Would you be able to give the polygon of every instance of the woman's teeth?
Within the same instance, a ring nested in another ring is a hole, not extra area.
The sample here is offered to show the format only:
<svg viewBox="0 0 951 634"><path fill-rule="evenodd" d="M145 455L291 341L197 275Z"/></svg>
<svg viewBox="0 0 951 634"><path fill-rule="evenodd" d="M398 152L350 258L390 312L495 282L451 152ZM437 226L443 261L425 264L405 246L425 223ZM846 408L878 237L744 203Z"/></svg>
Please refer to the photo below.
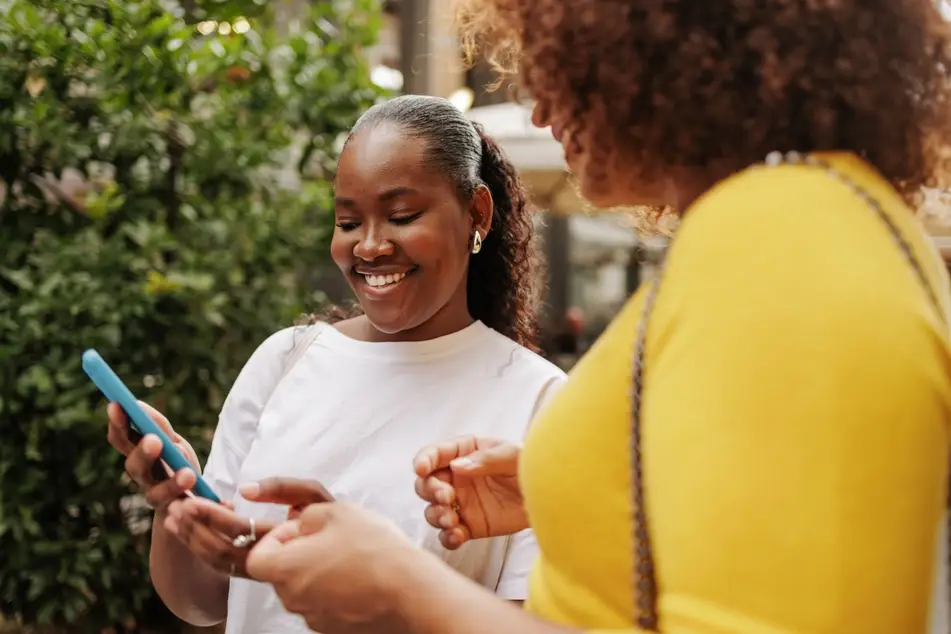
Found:
<svg viewBox="0 0 951 634"><path fill-rule="evenodd" d="M366 275L366 280L369 286L376 287L381 287L399 282L406 277L407 273L403 273L383 275Z"/></svg>

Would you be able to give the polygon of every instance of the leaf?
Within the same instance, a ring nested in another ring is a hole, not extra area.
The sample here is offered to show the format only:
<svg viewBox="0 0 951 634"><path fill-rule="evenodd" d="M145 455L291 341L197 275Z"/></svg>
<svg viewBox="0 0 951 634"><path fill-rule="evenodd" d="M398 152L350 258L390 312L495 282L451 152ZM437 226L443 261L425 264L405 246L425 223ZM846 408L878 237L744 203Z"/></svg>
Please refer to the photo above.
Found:
<svg viewBox="0 0 951 634"><path fill-rule="evenodd" d="M18 270L0 269L0 276L12 283L22 290L28 292L33 290L34 286L28 271L24 270Z"/></svg>

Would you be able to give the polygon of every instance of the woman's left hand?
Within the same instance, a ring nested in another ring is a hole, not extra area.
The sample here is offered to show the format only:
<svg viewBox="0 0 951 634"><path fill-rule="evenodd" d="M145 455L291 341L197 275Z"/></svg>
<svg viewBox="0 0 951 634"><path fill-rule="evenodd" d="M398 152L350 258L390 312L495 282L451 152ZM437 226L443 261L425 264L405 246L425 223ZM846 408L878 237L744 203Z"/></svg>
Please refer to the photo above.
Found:
<svg viewBox="0 0 951 634"><path fill-rule="evenodd" d="M239 536L252 534L251 520L236 514L230 504L219 504L200 498L187 498L174 501L168 508L164 521L164 528L179 539L198 557L217 571L230 576L247 577L246 560L250 551L249 547L237 547L232 542ZM276 524L254 519L253 536L259 540L272 530Z"/></svg>
<svg viewBox="0 0 951 634"><path fill-rule="evenodd" d="M251 578L272 584L286 609L303 616L310 628L325 634L354 634L368 632L401 632L400 599L411 576L426 559L426 554L415 547L395 524L347 502L310 505L299 518L278 526L254 546L247 561L247 569Z"/></svg>
<svg viewBox="0 0 951 634"><path fill-rule="evenodd" d="M239 536L252 536L258 540L274 528L275 523L254 520L253 531L250 519L236 514L233 505L227 502L218 504L199 498L187 498L171 503L165 521L165 528L179 539L202 560L218 571L231 576L247 577L245 563L251 546L237 547L232 542ZM243 497L254 502L280 504L289 506L288 519L296 519L308 504L333 501L333 496L318 481L289 478L270 478L260 482L244 485L241 489Z"/></svg>

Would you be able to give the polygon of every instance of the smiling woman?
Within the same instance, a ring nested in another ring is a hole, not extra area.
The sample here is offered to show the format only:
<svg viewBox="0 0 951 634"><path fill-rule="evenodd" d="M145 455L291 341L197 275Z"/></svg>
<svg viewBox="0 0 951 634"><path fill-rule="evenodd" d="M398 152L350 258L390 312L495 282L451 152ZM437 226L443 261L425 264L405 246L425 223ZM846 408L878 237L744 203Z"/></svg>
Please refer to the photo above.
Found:
<svg viewBox="0 0 951 634"><path fill-rule="evenodd" d="M377 340L393 337L403 340L429 339L457 329L474 318L523 345L532 346L535 340L538 256L534 246L531 210L517 174L495 143L444 99L410 96L391 100L368 111L355 125L339 162L335 195L336 229L331 247L333 258L355 292L366 318L338 326L354 336Z"/></svg>
<svg viewBox="0 0 951 634"><path fill-rule="evenodd" d="M410 95L375 106L357 122L340 157L335 192L336 227L331 245L332 257L358 298L360 315L281 330L262 344L242 370L222 409L204 476L227 505L213 508L179 496L194 483L189 470L161 483L151 479L157 439L149 436L133 448L122 412L111 410L110 442L129 457L126 464L157 510L151 554L152 580L168 606L184 620L202 626L227 619L227 634L309 633L305 620L284 610L271 587L245 579L246 547L287 517L288 506L272 504L255 482L280 476L312 481L291 507L334 498L355 503L385 516L412 542L502 598L519 602L527 596L527 574L538 549L529 529L507 537L470 541L457 516L441 530L427 525L424 502L415 495L413 458L420 445L473 433L520 442L532 417L566 379L561 371L529 350L535 335L536 283L531 211L515 172L496 145L446 100ZM176 439L167 421L153 411Z"/></svg>

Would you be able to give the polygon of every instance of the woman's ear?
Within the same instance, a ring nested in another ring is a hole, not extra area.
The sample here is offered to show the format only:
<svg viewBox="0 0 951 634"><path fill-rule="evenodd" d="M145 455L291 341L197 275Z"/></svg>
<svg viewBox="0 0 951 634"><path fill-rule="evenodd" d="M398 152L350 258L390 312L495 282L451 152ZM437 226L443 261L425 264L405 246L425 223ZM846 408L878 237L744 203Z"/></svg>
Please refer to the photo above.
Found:
<svg viewBox="0 0 951 634"><path fill-rule="evenodd" d="M472 217L472 228L473 232L478 231L483 240L487 237L492 225L494 210L494 204L490 190L484 185L479 185L473 195L470 207L470 213Z"/></svg>

